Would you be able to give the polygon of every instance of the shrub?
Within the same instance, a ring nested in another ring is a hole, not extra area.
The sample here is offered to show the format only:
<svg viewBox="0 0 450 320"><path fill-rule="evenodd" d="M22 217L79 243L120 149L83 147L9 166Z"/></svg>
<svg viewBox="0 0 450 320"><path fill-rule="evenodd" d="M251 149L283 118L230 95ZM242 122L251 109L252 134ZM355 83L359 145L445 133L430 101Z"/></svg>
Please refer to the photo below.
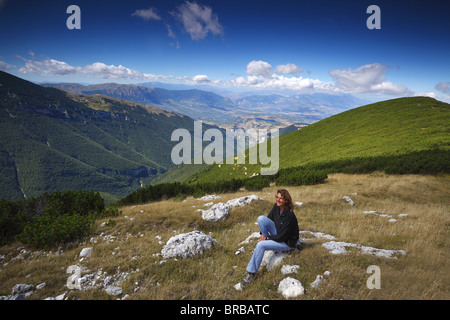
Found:
<svg viewBox="0 0 450 320"><path fill-rule="evenodd" d="M276 184L279 185L295 186L300 185L311 185L315 184L322 183L326 180L328 176L326 171L322 170L306 169L302 167L296 167L290 168L280 170L278 177L276 179Z"/></svg>
<svg viewBox="0 0 450 320"><path fill-rule="evenodd" d="M23 224L24 218L23 213L19 211L19 204L16 202L9 201L2 199L0 202L0 245L6 244L14 239L15 235L21 232Z"/></svg>
<svg viewBox="0 0 450 320"><path fill-rule="evenodd" d="M88 235L95 220L95 216L92 215L86 216L78 214L65 214L57 216L56 217L50 214L44 214L33 219L26 224L22 233L18 237L20 241L33 247L46 248L53 247L53 246L74 241Z"/></svg>
<svg viewBox="0 0 450 320"><path fill-rule="evenodd" d="M15 202L4 200L0 200L0 244L4 245L16 238L26 244L36 247L49 247L77 240L87 235L91 232L91 226L96 218L112 217L117 216L121 213L115 206L105 207L104 201L98 192L88 191L56 191L50 194L45 193L38 197Z"/></svg>
<svg viewBox="0 0 450 320"><path fill-rule="evenodd" d="M264 176L261 175L253 177L245 181L244 186L247 190L252 191L261 190L265 187L271 186L270 185L270 183L272 178L268 176Z"/></svg>

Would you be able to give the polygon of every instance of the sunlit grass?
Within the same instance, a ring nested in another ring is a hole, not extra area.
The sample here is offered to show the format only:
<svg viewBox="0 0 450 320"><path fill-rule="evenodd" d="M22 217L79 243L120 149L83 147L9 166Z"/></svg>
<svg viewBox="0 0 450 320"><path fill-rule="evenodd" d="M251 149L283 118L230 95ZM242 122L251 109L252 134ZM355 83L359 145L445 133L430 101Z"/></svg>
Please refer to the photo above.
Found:
<svg viewBox="0 0 450 320"><path fill-rule="evenodd" d="M188 196L185 201L170 200L133 206L121 207L122 215L111 219L116 225L98 227L93 237L98 242L75 245L60 252L31 252L17 244L0 248L0 255L4 255L0 270L0 295L10 295L12 287L18 283L39 284L45 282L46 286L28 298L41 299L67 292L70 299L117 299L99 290L69 291L65 285L67 280L66 267L80 263L92 272L101 269L110 276L119 271L130 273L129 279L122 283L123 295L130 299L285 299L277 290L279 282L284 279L280 266L270 271L263 268L259 273L259 277L242 292L233 288L246 274L245 270L257 240L244 245L245 252L235 256L238 245L252 233L258 231L255 221L260 214L267 215L273 203L277 187L273 186L260 191L223 194L215 203L251 194L255 194L264 199L239 208L232 208L227 220L214 223L203 220L197 209L205 209L204 202ZM447 273L449 269L449 201L450 185L448 177L410 175L394 176L378 173L367 175L331 174L326 183L313 186L288 187L293 199L304 204L295 208L300 230L318 231L335 236L337 240L385 249L403 249L407 255L399 255L391 259L361 254L360 250L352 249L345 255L332 255L321 244L327 240L309 241L300 251L292 252L283 260L283 264L300 266L297 273L290 275L300 281L305 288L305 294L296 299L448 299L450 285ZM171 236L196 230L212 236L217 242L213 248L195 257L164 260L158 253ZM370 265L378 265L381 271L381 289L369 290L365 283L370 274L365 271ZM309 287L317 275L331 271L329 279L316 289ZM94 251L91 257L80 261L79 254L82 248L92 246ZM346 194L356 202L353 207L341 198ZM386 217L362 213L369 210L392 216ZM110 242L105 240L106 235L114 237ZM28 252L17 259L23 249ZM96 221L97 225L110 219Z"/></svg>

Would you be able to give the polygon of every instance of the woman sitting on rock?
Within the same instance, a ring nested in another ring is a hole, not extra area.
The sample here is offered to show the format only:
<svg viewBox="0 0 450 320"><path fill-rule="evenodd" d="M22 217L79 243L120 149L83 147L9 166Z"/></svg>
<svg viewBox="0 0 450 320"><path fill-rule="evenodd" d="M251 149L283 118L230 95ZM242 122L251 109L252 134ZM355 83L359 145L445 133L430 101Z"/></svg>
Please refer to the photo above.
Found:
<svg viewBox="0 0 450 320"><path fill-rule="evenodd" d="M259 226L261 235L258 243L247 267L248 274L241 282L242 286L249 284L255 277L260 265L266 250L281 251L289 250L295 248L296 245L299 238L299 231L297 219L293 211L294 205L291 197L288 191L284 189L278 189L276 197L276 202L267 217L263 216L258 217L257 221Z"/></svg>

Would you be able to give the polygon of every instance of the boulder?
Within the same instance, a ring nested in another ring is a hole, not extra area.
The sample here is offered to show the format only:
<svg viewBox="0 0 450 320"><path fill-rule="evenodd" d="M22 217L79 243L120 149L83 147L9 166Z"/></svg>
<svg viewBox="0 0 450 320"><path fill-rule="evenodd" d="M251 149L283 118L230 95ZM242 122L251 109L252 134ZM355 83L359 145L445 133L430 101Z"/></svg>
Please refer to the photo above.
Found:
<svg viewBox="0 0 450 320"><path fill-rule="evenodd" d="M217 203L219 204L214 204L210 209L206 210L202 210L202 218L205 220L214 222L222 220L225 220L228 216L230 208L228 205L221 203Z"/></svg>
<svg viewBox="0 0 450 320"><path fill-rule="evenodd" d="M281 271L283 274L284 275L295 273L297 273L297 269L301 268L300 267L299 265L283 265Z"/></svg>
<svg viewBox="0 0 450 320"><path fill-rule="evenodd" d="M109 286L105 288L105 292L110 295L121 295L122 293L122 288L120 287L113 286Z"/></svg>
<svg viewBox="0 0 450 320"><path fill-rule="evenodd" d="M250 203L254 200L263 200L263 199L255 195L248 195L250 196L246 196L229 200L226 204L227 205L230 207L235 207L242 206L246 205Z"/></svg>
<svg viewBox="0 0 450 320"><path fill-rule="evenodd" d="M24 296L30 295L34 288L34 286L30 284L16 284L12 289L12 295L26 295Z"/></svg>
<svg viewBox="0 0 450 320"><path fill-rule="evenodd" d="M294 298L300 295L304 294L304 288L299 280L289 277L287 277L284 279L279 283L278 290L285 298Z"/></svg>
<svg viewBox="0 0 450 320"><path fill-rule="evenodd" d="M215 239L196 230L188 233L184 233L171 237L163 247L161 253L162 257L165 258L180 257L185 258L193 256L198 254L202 254L206 250L211 249L216 241Z"/></svg>
<svg viewBox="0 0 450 320"><path fill-rule="evenodd" d="M202 217L204 220L216 222L217 221L224 220L228 217L229 211L231 207L236 207L243 206L250 203L254 200L263 200L255 195L249 195L251 196L246 196L229 200L225 204L221 202L213 205L210 209L207 210L197 209L202 212ZM210 199L204 197L200 199Z"/></svg>
<svg viewBox="0 0 450 320"><path fill-rule="evenodd" d="M89 248L83 248L81 252L80 253L80 257L90 257L92 255L93 249L92 247L87 247Z"/></svg>
<svg viewBox="0 0 450 320"><path fill-rule="evenodd" d="M265 250L264 255L260 265L260 268L264 266L266 266L267 271L270 271L278 266L282 263L284 258L288 256L288 251L281 251Z"/></svg>
<svg viewBox="0 0 450 320"><path fill-rule="evenodd" d="M310 285L311 288L318 288L323 281L328 279L330 272L325 270L324 275L317 275L316 278Z"/></svg>

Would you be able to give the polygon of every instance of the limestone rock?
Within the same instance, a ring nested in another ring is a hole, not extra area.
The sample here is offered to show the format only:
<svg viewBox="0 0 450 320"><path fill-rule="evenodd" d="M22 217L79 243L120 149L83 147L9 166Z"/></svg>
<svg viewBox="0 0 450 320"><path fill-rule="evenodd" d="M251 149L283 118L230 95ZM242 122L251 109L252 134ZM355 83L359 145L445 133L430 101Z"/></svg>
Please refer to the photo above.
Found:
<svg viewBox="0 0 450 320"><path fill-rule="evenodd" d="M281 281L278 287L278 292L279 292L286 298L294 298L300 295L304 295L304 288L299 280L289 277L287 277Z"/></svg>
<svg viewBox="0 0 450 320"><path fill-rule="evenodd" d="M193 256L198 254L202 254L206 250L211 249L216 241L215 239L196 230L188 233L181 234L171 237L163 247L161 253L164 259L175 257L180 257L185 258Z"/></svg>
<svg viewBox="0 0 450 320"><path fill-rule="evenodd" d="M202 212L202 217L204 220L216 222L216 221L225 220L228 216L230 208L228 205L222 203L218 203L213 205L210 209L206 210L201 210Z"/></svg>
<svg viewBox="0 0 450 320"><path fill-rule="evenodd" d="M92 255L93 249L92 247L87 247L89 248L83 248L81 252L80 253L80 257L90 257Z"/></svg>

